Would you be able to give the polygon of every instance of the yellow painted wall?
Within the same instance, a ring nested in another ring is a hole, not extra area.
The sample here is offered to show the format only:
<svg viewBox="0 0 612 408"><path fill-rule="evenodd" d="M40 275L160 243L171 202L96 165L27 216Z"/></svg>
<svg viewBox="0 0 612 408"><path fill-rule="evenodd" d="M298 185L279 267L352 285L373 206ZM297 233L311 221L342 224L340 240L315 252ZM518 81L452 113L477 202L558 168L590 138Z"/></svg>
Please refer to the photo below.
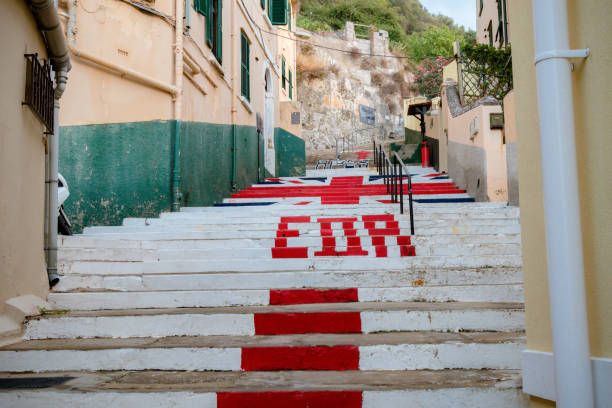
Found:
<svg viewBox="0 0 612 408"><path fill-rule="evenodd" d="M570 47L575 48L591 48L591 56L585 61L576 61L576 68L572 75L573 83L581 211L589 328L592 356L612 358L612 278L609 268L612 263L612 175L612 139L609 132L612 127L609 103L612 98L612 84L608 78L612 61L612 27L609 23L612 18L612 3L593 0L568 0L570 22ZM513 33L513 66L515 82L521 212L527 329L527 348L535 350L552 351L549 310L548 285L546 268L540 149L534 56L532 11L530 2L509 2L509 15ZM538 400L532 406L547 406Z"/></svg>
<svg viewBox="0 0 612 408"><path fill-rule="evenodd" d="M2 1L0 6L0 51L3 56L0 60L0 87L2 94L0 101L0 224L2 232L0 236L0 316L5 310L5 300L14 297L29 294L44 298L48 289L44 253L45 151L43 133L45 129L27 106L21 106L24 100L26 73L26 61L23 53L38 53L40 59L46 56L45 48L34 20L24 1ZM0 334L4 330L0 322Z"/></svg>
<svg viewBox="0 0 612 408"><path fill-rule="evenodd" d="M232 107L236 108L235 124L255 126L255 113L264 111L265 70L269 68L275 102L274 123L277 127L280 122L279 101L289 99L280 89L280 48L286 54L287 66L295 73L295 42L267 32L288 36L287 32L271 25L267 16L267 11L261 8L259 0L224 0L222 13L223 55L221 64L216 62L205 40L205 17L191 7L191 29L183 37L185 57L182 93L183 97L181 120L226 124L232 123ZM143 12L125 2L114 0L96 0L91 2L76 2L76 26L73 47L109 62L142 74L170 86L174 86L174 27L171 23L175 14L174 0L160 0L146 5L167 15L166 18ZM174 119L172 95L136 80L120 76L115 72L73 55L73 65L62 108L61 126ZM240 97L240 32L245 33L250 43L250 75L251 103L243 103ZM67 26L67 18L63 17L63 25ZM295 30L295 5L293 26Z"/></svg>

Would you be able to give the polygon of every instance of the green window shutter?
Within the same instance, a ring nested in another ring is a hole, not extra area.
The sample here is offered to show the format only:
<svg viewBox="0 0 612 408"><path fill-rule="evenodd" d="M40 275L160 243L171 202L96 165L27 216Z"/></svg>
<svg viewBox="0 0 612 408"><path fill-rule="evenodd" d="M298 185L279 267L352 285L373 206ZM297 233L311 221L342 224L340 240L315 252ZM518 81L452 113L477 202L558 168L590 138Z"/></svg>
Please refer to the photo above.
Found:
<svg viewBox="0 0 612 408"><path fill-rule="evenodd" d="M270 19L273 25L287 25L287 0L269 0L269 4L271 5L269 13L271 15Z"/></svg>
<svg viewBox="0 0 612 408"><path fill-rule="evenodd" d="M260 4L262 9L265 9L266 3L265 5L266 1L267 0L260 0Z"/></svg>
<svg viewBox="0 0 612 408"><path fill-rule="evenodd" d="M217 34L217 39L216 50L215 55L219 62L222 62L222 8L223 0L217 0L217 15L218 13L217 22L217 28L216 26ZM209 0L214 1L216 0Z"/></svg>
<svg viewBox="0 0 612 408"><path fill-rule="evenodd" d="M291 31L292 29L292 10L290 2L288 2L287 13L288 26L288 30Z"/></svg>
<svg viewBox="0 0 612 408"><path fill-rule="evenodd" d="M204 0L206 4L206 19L205 23L206 25L206 42L209 47L213 48L214 26L214 21L213 2L214 0Z"/></svg>
<svg viewBox="0 0 612 408"><path fill-rule="evenodd" d="M250 46L247 38L245 34L241 32L241 95L246 99L250 101Z"/></svg>
<svg viewBox="0 0 612 408"><path fill-rule="evenodd" d="M286 69L286 62L284 56L282 59L282 88L285 89L286 89L286 73L285 75Z"/></svg>
<svg viewBox="0 0 612 408"><path fill-rule="evenodd" d="M193 0L193 5L195 10L199 13L205 16L207 16L208 15L209 3L210 0Z"/></svg>
<svg viewBox="0 0 612 408"><path fill-rule="evenodd" d="M293 83L292 72L290 69L288 72L289 90L289 98L292 99L293 99Z"/></svg>

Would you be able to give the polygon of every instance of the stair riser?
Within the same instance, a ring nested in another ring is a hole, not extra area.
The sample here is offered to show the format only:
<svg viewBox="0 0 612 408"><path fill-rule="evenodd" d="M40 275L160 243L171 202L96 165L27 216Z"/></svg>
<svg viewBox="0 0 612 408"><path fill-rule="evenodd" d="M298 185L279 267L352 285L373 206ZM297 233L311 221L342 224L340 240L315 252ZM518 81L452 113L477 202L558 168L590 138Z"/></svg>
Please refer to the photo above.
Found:
<svg viewBox="0 0 612 408"><path fill-rule="evenodd" d="M70 250L64 249L59 252L58 261L62 263L77 261L106 261L110 262L123 261L144 261L197 260L228 259L239 253L241 257L271 259L273 254L270 248L255 248L243 247L239 248L182 250L161 250L157 251L137 250ZM443 256L466 255L521 255L521 249L520 244L484 244L476 246L464 247L459 246L451 247L416 247L416 256ZM387 246L386 257L392 257L404 256L397 242ZM314 258L316 253L321 252L323 248L320 241L318 244L308 248L308 258ZM377 257L376 247L369 245L361 245L362 250L368 252L367 256ZM298 238L288 243L288 247L307 247ZM347 251L346 244L339 243L334 249L339 252Z"/></svg>
<svg viewBox="0 0 612 408"><path fill-rule="evenodd" d="M99 251L114 250L116 254L121 254L133 252L140 254L146 254L146 250L174 250L181 249L186 250L232 248L270 248L275 246L275 238L251 239L223 239L200 240L148 241L140 241L100 239L95 237L75 236L69 236L60 238L58 256L62 257L72 253L71 251L82 250ZM521 244L520 234L485 234L465 235L460 235L426 236L419 235L411 236L411 241L416 247L464 246L484 244ZM320 245L322 241L320 237L296 237L287 239L289 246L315 246ZM397 244L397 238L393 236L384 236L386 246L392 246ZM337 245L347 246L347 237L336 237Z"/></svg>
<svg viewBox="0 0 612 408"><path fill-rule="evenodd" d="M191 231L218 232L226 230L229 226L226 224L176 224L169 222L164 224L157 224L146 226L121 226L93 227L87 228L83 231L83 235L89 235L109 233L118 233L123 232L127 233L144 232L164 232L171 228L173 231ZM422 229L445 227L490 226L497 226L518 225L518 219L502 218L489 219L457 219L452 221L448 220L415 220L415 227ZM287 227L283 228L277 223L254 223L230 224L233 231L263 231L284 229L297 230L304 234L322 230L322 225L318 222L311 223L288 223ZM351 223L350 229L364 230L368 229L363 222L359 221ZM331 224L331 229L341 231L344 229L341 222L335 222ZM399 221L399 228L404 229L410 229L410 221ZM394 228L398 227L387 227L385 222L377 222L375 229Z"/></svg>
<svg viewBox="0 0 612 408"><path fill-rule="evenodd" d="M270 290L241 290L219 291L201 291L145 292L108 292L86 293L50 293L47 299L56 310L101 310L111 308L116 309L203 307L270 305ZM394 288L358 288L358 302L404 302L408 301L447 302L523 302L523 293L521 285L492 285L488 286L449 286Z"/></svg>
<svg viewBox="0 0 612 408"><path fill-rule="evenodd" d="M402 271L413 268L418 269L443 268L463 269L501 267L521 267L523 261L519 255L473 255L471 256L380 258L350 256L352 257L317 257L309 259L260 259L256 262L245 262L246 258L231 259L222 261L216 260L211 260L207 262L197 261L128 262L76 262L58 265L59 272L64 275L72 274L87 275L132 275L155 274L209 273L220 272L270 272L316 270L334 271L343 270L371 270Z"/></svg>
<svg viewBox="0 0 612 408"><path fill-rule="evenodd" d="M88 234L84 237L92 237L103 239L144 240L166 240L189 239L246 239L277 238L278 227L270 230L255 230L233 231L229 227L224 230L216 231L199 231L196 229L187 229L168 232L168 229L156 232L149 230L138 232L117 232ZM465 225L430 227L422 228L415 224L415 233L422 236L433 235L456 234L520 234L520 225L515 223L510 224L497 226L483 225ZM368 230L357 230L357 236L371 236ZM320 227L312 231L308 236L320 236ZM399 235L410 235L410 229L400 229ZM344 230L335 230L333 236L344 236Z"/></svg>
<svg viewBox="0 0 612 408"><path fill-rule="evenodd" d="M344 392L317 392L322 396L312 403L307 392L305 397L300 399L286 397L283 393L258 392L243 394L245 398L222 398L227 394L179 392L152 392L146 393L124 392L78 393L67 391L16 391L8 393L0 393L6 408L25 408L47 406L51 407L126 408L132 408L136 406L158 408L168 407L179 408L245 408L244 402L248 401L250 408L302 408L307 406L312 408L383 408L429 407L444 408L454 408L458 406L477 408L503 407L508 408L525 408L529 406L529 401L518 388L500 389L495 387L473 388L441 388L437 389L422 390L370 391L357 392L357 398L336 397L337 394L348 394Z"/></svg>
<svg viewBox="0 0 612 408"><path fill-rule="evenodd" d="M324 370L367 370L372 371L470 369L521 369L521 350L525 347L522 342L492 344L472 343L378 345L357 347L313 348L301 347L294 349L288 347L251 349L231 348L137 348L90 350L56 350L0 351L0 367L7 372L90 371L142 370L211 371L235 371Z"/></svg>
<svg viewBox="0 0 612 408"><path fill-rule="evenodd" d="M54 291L93 290L124 291L213 290L259 289L336 288L356 287L363 288L382 288L452 285L522 284L522 272L520 268L491 268L485 271L478 269L454 269L444 270L432 269L421 271L371 271L367 272L351 271L310 271L251 273L218 273L191 275L159 275L125 276L67 275L61 277L60 282L54 287Z"/></svg>
<svg viewBox="0 0 612 408"><path fill-rule="evenodd" d="M311 318L312 314L282 315L258 314L214 314L210 315L200 314L83 317L61 317L29 321L26 326L25 339L110 337L115 338L228 335L239 335L272 334L269 330L278 331L273 334L286 334L295 329L295 334L308 333L340 333L344 332L363 333L405 331L521 331L524 327L524 312L519 310L450 310L446 311L377 311L315 314L317 328L313 329L298 319ZM344 327L337 326L337 321L345 322ZM291 321L294 326L286 324L285 317ZM348 318L357 319L352 323ZM258 319L264 323L254 323Z"/></svg>

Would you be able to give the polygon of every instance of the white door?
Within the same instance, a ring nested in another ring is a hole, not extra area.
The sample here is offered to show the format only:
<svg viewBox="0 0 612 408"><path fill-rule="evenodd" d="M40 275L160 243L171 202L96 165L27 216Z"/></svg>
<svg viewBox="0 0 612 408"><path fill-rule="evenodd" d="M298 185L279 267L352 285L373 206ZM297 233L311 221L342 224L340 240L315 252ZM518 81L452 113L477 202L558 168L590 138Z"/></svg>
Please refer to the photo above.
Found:
<svg viewBox="0 0 612 408"><path fill-rule="evenodd" d="M264 162L265 168L270 175L275 176L275 163L276 157L275 157L274 134L274 107L273 84L269 69L267 69L265 76L266 91L265 95L264 114L264 132L263 136L264 140Z"/></svg>

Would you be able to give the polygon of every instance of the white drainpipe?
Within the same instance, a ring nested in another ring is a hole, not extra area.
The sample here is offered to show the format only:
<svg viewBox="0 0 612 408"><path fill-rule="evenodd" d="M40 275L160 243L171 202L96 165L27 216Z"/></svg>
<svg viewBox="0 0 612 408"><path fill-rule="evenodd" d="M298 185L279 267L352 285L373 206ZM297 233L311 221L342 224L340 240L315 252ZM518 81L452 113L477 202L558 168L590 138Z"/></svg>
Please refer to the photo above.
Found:
<svg viewBox="0 0 612 408"><path fill-rule="evenodd" d="M587 57L589 50L569 50L568 16L566 0L533 0L535 46L543 184L550 303L555 369L556 397L557 406L561 408L592 408L594 404L587 315L578 183L573 100L570 58Z"/></svg>

